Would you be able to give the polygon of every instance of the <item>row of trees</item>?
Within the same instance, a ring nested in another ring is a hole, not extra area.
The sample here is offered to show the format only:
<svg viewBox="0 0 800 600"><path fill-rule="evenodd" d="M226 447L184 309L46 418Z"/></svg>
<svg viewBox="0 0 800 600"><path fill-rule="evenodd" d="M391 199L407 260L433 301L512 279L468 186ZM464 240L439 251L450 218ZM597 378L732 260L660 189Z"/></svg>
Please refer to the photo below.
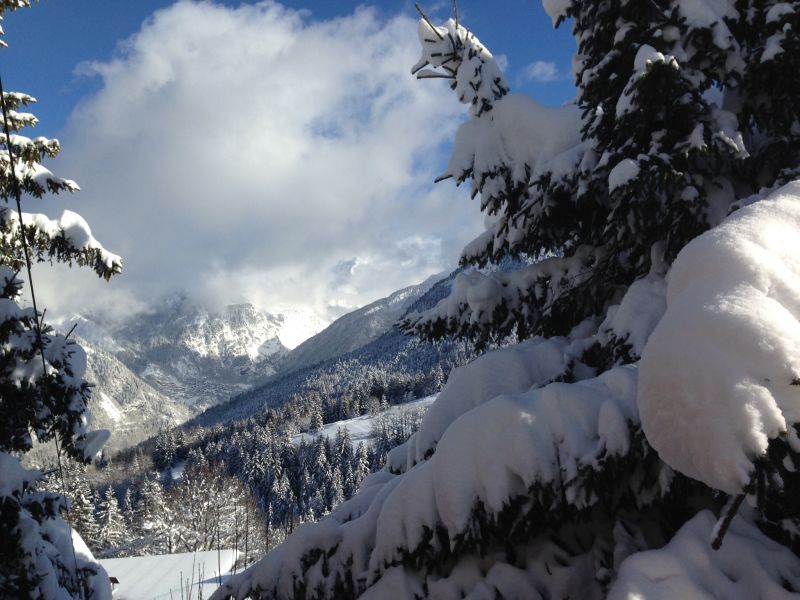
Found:
<svg viewBox="0 0 800 600"><path fill-rule="evenodd" d="M370 443L354 444L347 429L341 427L334 438L290 433L296 430L275 411L262 423L252 420L210 430L201 428L187 433L179 428L162 431L155 438L150 456L142 455L141 448L128 451L130 461L121 469L113 458L98 471L73 462L67 468L65 490L54 472L48 486L71 500L70 522L97 555L107 557L184 552L237 547L244 560L254 559L279 543L301 523L315 521L332 511L340 502L353 496L366 476L382 467L390 450L405 441L417 429L423 410L403 409L374 416Z"/></svg>

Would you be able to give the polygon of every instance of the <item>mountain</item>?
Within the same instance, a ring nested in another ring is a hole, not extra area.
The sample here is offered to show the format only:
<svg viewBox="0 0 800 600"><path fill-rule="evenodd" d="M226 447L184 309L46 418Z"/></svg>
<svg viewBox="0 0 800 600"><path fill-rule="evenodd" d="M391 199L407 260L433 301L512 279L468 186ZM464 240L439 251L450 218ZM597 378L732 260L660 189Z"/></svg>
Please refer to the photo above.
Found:
<svg viewBox="0 0 800 600"><path fill-rule="evenodd" d="M98 349L114 356L136 375L164 396L191 407L203 408L217 403L245 390L275 372L277 363L288 351L279 339L285 320L284 316L265 313L250 304L230 305L218 312L211 311L183 296L176 296L150 310L120 322L94 315L84 316L76 315L61 324L61 329L68 329L77 323L75 333Z"/></svg>
<svg viewBox="0 0 800 600"><path fill-rule="evenodd" d="M319 333L310 338L289 352L281 363L279 369L280 373L287 373L311 366L358 349L375 340L389 331L415 301L421 297L446 275L439 274L429 278L422 283L404 288L361 308L340 317Z"/></svg>
<svg viewBox="0 0 800 600"><path fill-rule="evenodd" d="M333 402L348 396L391 396L411 392L416 397L436 392L442 382L435 383L436 373L447 373L454 367L465 363L475 355L470 343L463 340L444 340L436 342L424 342L401 333L393 325L408 313L426 311L448 294L457 271L441 279L407 288L343 317L303 345L323 355L326 338L337 344L348 331L355 335L381 321L379 306L385 308L386 329L376 337L360 347L310 366L299 367L287 366L263 382L218 405L210 407L192 419L188 424L207 426L251 417L270 407L282 406L292 396L323 395ZM362 334L366 339L375 335L374 331ZM284 361L289 364L292 353ZM421 288L410 293L411 288Z"/></svg>
<svg viewBox="0 0 800 600"><path fill-rule="evenodd" d="M110 451L130 446L150 437L159 430L183 423L192 415L191 409L166 397L133 373L116 357L85 340L79 338L79 342L87 354L87 368L86 379L94 384L90 406L89 422L92 429L102 428L112 430L112 436L106 446Z"/></svg>

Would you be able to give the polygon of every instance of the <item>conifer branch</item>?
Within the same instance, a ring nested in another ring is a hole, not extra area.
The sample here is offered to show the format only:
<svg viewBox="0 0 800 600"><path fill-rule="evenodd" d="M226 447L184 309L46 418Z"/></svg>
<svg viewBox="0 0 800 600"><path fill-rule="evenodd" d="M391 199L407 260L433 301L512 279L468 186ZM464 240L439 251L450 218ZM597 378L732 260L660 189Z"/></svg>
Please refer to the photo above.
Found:
<svg viewBox="0 0 800 600"><path fill-rule="evenodd" d="M445 39L438 30L423 11L420 6L419 3L415 3L415 7L423 19L437 36L441 40Z"/></svg>

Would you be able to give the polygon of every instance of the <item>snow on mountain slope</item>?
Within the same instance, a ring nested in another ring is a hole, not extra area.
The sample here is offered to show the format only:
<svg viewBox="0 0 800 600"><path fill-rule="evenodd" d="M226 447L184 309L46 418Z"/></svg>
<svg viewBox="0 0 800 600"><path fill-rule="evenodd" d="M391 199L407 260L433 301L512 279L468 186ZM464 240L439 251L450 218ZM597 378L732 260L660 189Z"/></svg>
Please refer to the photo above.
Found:
<svg viewBox="0 0 800 600"><path fill-rule="evenodd" d="M100 428L112 430L112 437L105 446L110 449L120 449L137 443L151 436L161 428L169 427L185 422L193 413L188 407L173 401L157 391L137 376L115 357L83 340L78 341L87 353L87 368L86 379L94 384L90 405L89 421L92 429Z"/></svg>
<svg viewBox="0 0 800 600"><path fill-rule="evenodd" d="M292 307L277 307L276 314L283 319L277 336L281 343L290 350L295 349L300 344L324 330L331 322L323 318L314 311L302 308Z"/></svg>
<svg viewBox="0 0 800 600"><path fill-rule="evenodd" d="M192 424L206 426L248 417L259 413L266 407L280 406L293 394L319 389L322 381L337 381L337 389L345 390L350 386L369 380L377 372L412 375L431 372L437 365L449 372L450 367L465 364L474 354L472 346L463 340L445 340L434 343L424 342L402 333L398 329L389 327L387 331L372 341L354 350L325 360L322 364L291 370L285 367L279 373L228 401L212 407L192 419ZM461 270L456 270L448 276L435 282L421 296L408 301L398 320L408 312L425 310L433 306L449 293L453 278ZM329 334L324 330L313 339L315 344Z"/></svg>
<svg viewBox="0 0 800 600"><path fill-rule="evenodd" d="M213 312L183 296L170 299L149 311L117 323L100 317L87 317L76 315L62 322L59 328L68 330L77 322L76 334L97 347L112 354L156 390L171 399L190 406L206 406L213 405L245 390L274 372L276 363L287 352L279 338L286 318L265 313L250 304L229 305L219 312Z"/></svg>
<svg viewBox="0 0 800 600"><path fill-rule="evenodd" d="M320 363L355 350L375 340L390 330L414 302L424 295L436 283L448 275L440 274L431 277L417 285L406 287L368 305L342 316L322 331L304 342L291 351L281 364L280 371L289 372Z"/></svg>
<svg viewBox="0 0 800 600"><path fill-rule="evenodd" d="M299 444L301 440L312 442L322 435L331 440L335 439L339 429L347 429L354 445L363 442L368 445L372 442L372 431L378 417L384 417L396 415L404 411L419 411L426 412L437 396L430 396L418 400L399 405L392 406L386 410L375 415L364 415L350 419L333 422L325 425L318 433L300 433L293 436L293 442Z"/></svg>

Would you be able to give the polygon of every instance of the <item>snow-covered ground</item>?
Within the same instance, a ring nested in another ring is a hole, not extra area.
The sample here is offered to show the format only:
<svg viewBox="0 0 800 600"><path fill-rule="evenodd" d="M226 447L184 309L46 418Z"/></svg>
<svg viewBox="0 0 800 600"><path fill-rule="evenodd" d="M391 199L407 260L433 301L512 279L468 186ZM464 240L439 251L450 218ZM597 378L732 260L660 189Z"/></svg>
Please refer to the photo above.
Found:
<svg viewBox="0 0 800 600"><path fill-rule="evenodd" d="M421 410L426 411L436 398L435 395L408 403L392 406L387 410L376 415L365 415L350 419L329 423L319 432L314 434L304 433L296 434L293 438L294 444L299 444L303 439L307 442L313 441L321 435L332 439L336 437L339 428L346 428L350 434L353 444L357 446L360 441L368 445L371 443L371 434L376 418L397 414L405 410Z"/></svg>
<svg viewBox="0 0 800 600"><path fill-rule="evenodd" d="M110 577L114 577L120 581L113 593L114 600L169 600L207 598L219 587L220 581L226 581L238 554L236 550L204 551L203 552L104 559L98 561L105 569Z"/></svg>

